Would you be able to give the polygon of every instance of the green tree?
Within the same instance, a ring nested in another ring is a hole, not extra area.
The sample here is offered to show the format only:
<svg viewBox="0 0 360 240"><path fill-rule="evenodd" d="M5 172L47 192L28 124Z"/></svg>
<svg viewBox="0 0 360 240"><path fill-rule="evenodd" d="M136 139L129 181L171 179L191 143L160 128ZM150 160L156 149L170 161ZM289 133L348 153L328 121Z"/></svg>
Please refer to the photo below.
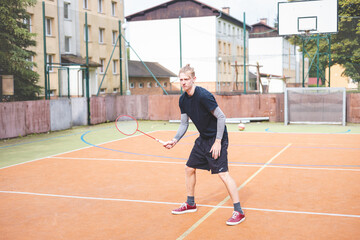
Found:
<svg viewBox="0 0 360 240"><path fill-rule="evenodd" d="M331 34L331 65L338 64L342 65L345 69L342 74L351 78L355 81L360 82L360 16L358 16L360 12L360 0L338 0L338 34ZM327 39L320 39L319 48L320 55L319 59L321 72L325 72L325 68L328 66L329 60L327 53L329 45ZM310 56L314 56L317 49L316 39L312 39L307 41L306 50ZM295 36L289 38L289 42L300 46L300 50L303 51L302 46L302 38ZM317 69L316 68L316 62L314 62L309 74L312 77L316 76Z"/></svg>
<svg viewBox="0 0 360 240"><path fill-rule="evenodd" d="M0 74L14 75L14 96L15 100L27 100L36 99L42 90L37 84L39 77L39 75L31 69L36 65L28 59L36 54L28 48L36 45L34 38L35 34L29 32L28 20L30 16L26 11L27 7L36 5L36 0L2 0L0 3Z"/></svg>

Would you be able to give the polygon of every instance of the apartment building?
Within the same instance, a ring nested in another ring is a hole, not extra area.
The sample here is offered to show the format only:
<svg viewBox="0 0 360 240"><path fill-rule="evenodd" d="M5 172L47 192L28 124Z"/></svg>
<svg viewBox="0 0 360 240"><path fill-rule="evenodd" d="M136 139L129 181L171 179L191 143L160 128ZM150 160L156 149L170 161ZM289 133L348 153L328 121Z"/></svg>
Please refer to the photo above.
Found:
<svg viewBox="0 0 360 240"><path fill-rule="evenodd" d="M98 0L94 1L86 0L45 0L43 3L39 1L34 7L29 7L28 10L31 16L29 20L30 31L36 33L36 38L37 46L33 49L37 54L30 60L35 62L37 66L34 70L40 74L39 85L45 87L45 65L44 61L46 52L46 64L48 71L48 78L50 93L50 97L75 96L83 96L85 91L85 76L86 56L85 13L87 13L88 35L88 47L89 65L90 69L89 76L90 84L89 89L91 95L115 93L120 91L120 55L119 42L115 45L119 33L120 25L119 20L123 23L123 0ZM126 68L123 60L122 70ZM122 60L126 51L122 51ZM45 20L43 17L43 9L44 10ZM125 75L123 70L123 80ZM105 71L108 66L106 74Z"/></svg>
<svg viewBox="0 0 360 240"><path fill-rule="evenodd" d="M299 50L299 47L292 44L285 38L279 35L277 29L267 25L267 19L263 19L258 23L252 25L252 30L250 33L249 47L250 51L250 64L253 65L259 64L261 66L260 70L261 74L268 76L265 80L265 83L270 85L272 80L274 84L278 86L274 88L273 92L283 92L284 87L302 87L302 54ZM308 73L308 60L306 57L305 62L305 73ZM253 68L249 71L256 72L256 68ZM273 88L269 85L269 90ZM307 85L308 77L305 83ZM276 76L273 78L270 76Z"/></svg>
<svg viewBox="0 0 360 240"><path fill-rule="evenodd" d="M174 73L178 73L180 67L188 63L195 68L197 77L196 84L204 87L210 91L219 93L221 92L236 91L236 74L238 74L238 83L243 82L243 67L238 67L237 72L234 68L236 61L239 65L244 63L244 23L229 15L229 8L219 10L210 6L194 0L173 0L125 17L128 24L126 35L132 47L144 61L157 62ZM250 30L250 26L245 26L245 43L248 47L248 34ZM130 60L138 60L136 55L130 54ZM248 56L248 50L246 47L246 53Z"/></svg>

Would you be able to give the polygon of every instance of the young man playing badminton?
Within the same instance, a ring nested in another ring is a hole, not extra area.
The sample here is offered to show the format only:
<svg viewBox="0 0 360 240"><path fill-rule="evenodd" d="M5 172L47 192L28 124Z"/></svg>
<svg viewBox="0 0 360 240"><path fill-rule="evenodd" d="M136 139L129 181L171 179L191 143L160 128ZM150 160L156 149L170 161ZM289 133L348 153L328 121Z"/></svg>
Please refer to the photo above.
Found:
<svg viewBox="0 0 360 240"><path fill-rule="evenodd" d="M226 221L226 225L235 225L240 223L245 220L245 216L241 208L236 184L228 171L228 161L227 157L228 139L228 135L225 123L225 115L218 106L216 101L213 95L205 89L194 84L196 78L194 70L189 64L179 70L179 74L180 84L184 91L179 100L179 105L181 112L181 124L174 138L164 143L164 147L170 149L176 145L186 132L189 124L189 118L193 121L200 134L195 143L185 167L187 197L187 201L181 205L181 207L173 210L172 214L182 214L197 211L194 196L196 180L196 169L211 170L211 174L217 174L224 183L233 202L234 206L234 211L232 217Z"/></svg>

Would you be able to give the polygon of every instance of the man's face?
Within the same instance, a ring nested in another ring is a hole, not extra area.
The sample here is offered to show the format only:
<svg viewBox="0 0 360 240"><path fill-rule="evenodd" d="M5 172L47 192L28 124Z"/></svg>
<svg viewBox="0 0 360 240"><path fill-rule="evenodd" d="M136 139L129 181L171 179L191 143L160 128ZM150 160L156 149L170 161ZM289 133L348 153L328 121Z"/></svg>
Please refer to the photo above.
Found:
<svg viewBox="0 0 360 240"><path fill-rule="evenodd" d="M192 77L184 73L180 73L179 78L181 87L186 91L190 90L194 85L194 84L196 77Z"/></svg>

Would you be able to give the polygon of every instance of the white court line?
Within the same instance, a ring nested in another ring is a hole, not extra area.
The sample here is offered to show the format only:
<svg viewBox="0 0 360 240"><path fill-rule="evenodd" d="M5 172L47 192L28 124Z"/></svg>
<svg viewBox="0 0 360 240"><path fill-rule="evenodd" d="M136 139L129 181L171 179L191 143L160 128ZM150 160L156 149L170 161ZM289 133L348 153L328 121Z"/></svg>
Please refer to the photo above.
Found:
<svg viewBox="0 0 360 240"><path fill-rule="evenodd" d="M0 193L7 194L16 194L36 196L63 198L75 199L90 200L110 201L121 202L144 203L154 204L171 205L179 205L182 203L168 202L157 201L141 200L122 199L114 198L110 198L92 197L76 196L66 195L54 194L36 193L30 192L8 191L0 191ZM254 211L259 211L272 212L281 213L302 214L315 215L328 216L345 217L356 218L360 218L360 215L341 214L316 212L300 211L282 210L274 209L250 208L243 207L243 209ZM231 209L234 207L232 206L218 206L201 204L197 204L197 206L204 207L214 208Z"/></svg>
<svg viewBox="0 0 360 240"><path fill-rule="evenodd" d="M100 161L105 161L126 162L130 162L149 163L170 164L185 164L185 161L179 161L175 162L167 161L158 161L146 160L118 159L96 158L90 158L70 157L47 157L50 158L57 159L78 160ZM313 170L319 170L340 171L351 171L360 172L360 169L348 168L340 168L312 167L288 166L274 165L273 165L267 165L267 167L274 168L294 169ZM229 164L229 166L240 167L252 167L259 168L264 165L244 164Z"/></svg>
<svg viewBox="0 0 360 240"><path fill-rule="evenodd" d="M179 240L183 239L187 236L194 230L211 215L221 206L225 204L230 198L230 196L228 196L216 206L213 208L206 214L194 224L179 237L176 239ZM259 169L253 174L237 189L238 191L241 189L254 178L268 165L283 152L292 145L290 143L285 147L269 160Z"/></svg>
<svg viewBox="0 0 360 240"><path fill-rule="evenodd" d="M3 167L0 168L0 170L16 166L41 160L48 158L50 158L63 154L65 154L89 148L93 148L94 146L89 145L89 146L84 147L68 151L54 154L54 155L47 156L39 158L32 160L27 161L15 164ZM117 141L123 140L134 137L139 136L143 136L139 134L139 135L128 136L120 139L117 139L102 143L97 144L96 146L101 146L102 145L109 143L111 143ZM149 133L158 132L156 131L151 131L153 132L149 132ZM92 131L90 130L89 130L90 132ZM160 131L159 129L158 131ZM84 133L86 133L85 131ZM86 144L85 142L84 144Z"/></svg>

